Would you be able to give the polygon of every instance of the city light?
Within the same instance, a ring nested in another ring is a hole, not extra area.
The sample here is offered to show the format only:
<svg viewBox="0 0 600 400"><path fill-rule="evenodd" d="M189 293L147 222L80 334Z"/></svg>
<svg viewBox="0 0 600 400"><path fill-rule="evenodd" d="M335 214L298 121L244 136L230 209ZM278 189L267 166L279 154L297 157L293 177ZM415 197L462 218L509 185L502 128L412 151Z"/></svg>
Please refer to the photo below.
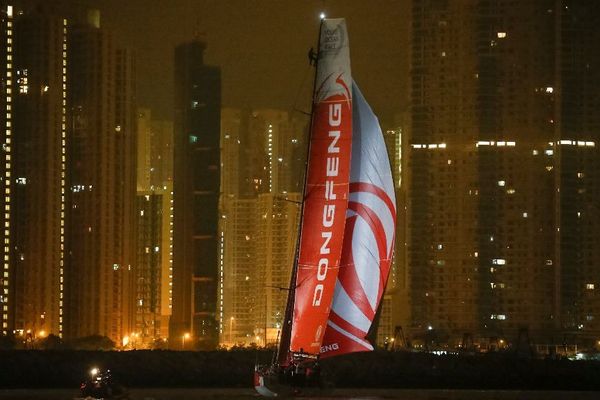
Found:
<svg viewBox="0 0 600 400"><path fill-rule="evenodd" d="M186 340L190 339L191 335L191 334L187 332L182 335L182 349L185 349Z"/></svg>

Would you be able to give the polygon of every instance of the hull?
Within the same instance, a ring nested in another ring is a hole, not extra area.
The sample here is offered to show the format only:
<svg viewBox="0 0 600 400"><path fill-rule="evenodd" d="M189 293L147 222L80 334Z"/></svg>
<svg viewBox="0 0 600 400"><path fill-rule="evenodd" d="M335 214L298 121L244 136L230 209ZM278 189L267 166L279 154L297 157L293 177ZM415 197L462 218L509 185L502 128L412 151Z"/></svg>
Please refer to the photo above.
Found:
<svg viewBox="0 0 600 400"><path fill-rule="evenodd" d="M263 397L317 397L329 395L333 392L333 385L324 377L320 373L316 374L307 373L306 368L298 373L292 368L285 369L274 366L260 366L256 365L254 373L254 386L256 391Z"/></svg>

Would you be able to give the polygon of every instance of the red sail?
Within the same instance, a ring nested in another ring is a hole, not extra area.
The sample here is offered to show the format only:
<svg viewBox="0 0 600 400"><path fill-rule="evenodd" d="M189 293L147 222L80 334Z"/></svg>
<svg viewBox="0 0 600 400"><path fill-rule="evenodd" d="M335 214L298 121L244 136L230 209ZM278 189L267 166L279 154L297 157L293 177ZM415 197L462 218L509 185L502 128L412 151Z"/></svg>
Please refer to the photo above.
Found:
<svg viewBox="0 0 600 400"><path fill-rule="evenodd" d="M340 262L348 202L352 128L352 108L351 79L347 33L344 19L326 19L322 23L319 47L315 97L314 101L307 175L296 282L290 349L294 353L319 354L331 307Z"/></svg>

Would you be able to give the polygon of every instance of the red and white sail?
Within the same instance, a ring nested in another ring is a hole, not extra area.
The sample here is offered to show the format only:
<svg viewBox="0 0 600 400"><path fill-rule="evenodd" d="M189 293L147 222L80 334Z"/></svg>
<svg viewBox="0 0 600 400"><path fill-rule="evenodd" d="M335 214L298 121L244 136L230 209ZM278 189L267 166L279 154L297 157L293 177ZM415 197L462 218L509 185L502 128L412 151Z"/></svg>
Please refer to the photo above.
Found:
<svg viewBox="0 0 600 400"><path fill-rule="evenodd" d="M350 162L352 134L352 82L350 65L348 36L344 19L324 19L321 25L309 153L303 217L301 228L290 346L291 352L319 355L329 315L340 263L348 203Z"/></svg>
<svg viewBox="0 0 600 400"><path fill-rule="evenodd" d="M391 168L382 132L377 119L356 85L353 83L353 137L350 191L340 272L337 279L334 298L322 347L322 356L326 357L354 352L374 350L366 338L384 293L392 260L395 234L396 204Z"/></svg>

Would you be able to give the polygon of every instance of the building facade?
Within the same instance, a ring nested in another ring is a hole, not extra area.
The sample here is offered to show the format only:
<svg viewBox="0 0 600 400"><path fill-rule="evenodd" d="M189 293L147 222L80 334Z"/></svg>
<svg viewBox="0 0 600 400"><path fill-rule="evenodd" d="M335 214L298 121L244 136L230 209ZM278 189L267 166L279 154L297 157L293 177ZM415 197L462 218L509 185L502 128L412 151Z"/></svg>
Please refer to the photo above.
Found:
<svg viewBox="0 0 600 400"><path fill-rule="evenodd" d="M15 297L14 270L11 265L11 241L10 228L12 220L11 215L11 191L13 186L10 177L12 170L12 149L10 145L12 138L12 118L13 97L12 86L14 70L12 60L13 55L14 11L13 7L9 5L2 8L0 12L0 55L2 62L2 95L0 99L0 107L2 111L0 115L1 126L0 131L3 153L1 169L4 177L1 181L1 185L4 196L0 197L0 203L3 210L1 214L3 227L2 234L3 241L2 252L2 269L0 277L0 315L1 333L6 335L15 329Z"/></svg>
<svg viewBox="0 0 600 400"><path fill-rule="evenodd" d="M169 335L175 340L187 334L192 337L187 343L202 348L214 348L218 342L218 261L219 241L218 232L220 185L220 127L221 87L220 68L204 64L203 56L205 44L196 40L179 46L175 49L175 109L174 132L174 185L173 310Z"/></svg>
<svg viewBox="0 0 600 400"><path fill-rule="evenodd" d="M67 70L71 83L68 87L69 127L67 144L68 174L66 261L66 316L65 337L78 337L98 334L107 336L118 344L132 331L134 316L133 273L135 269L135 185L136 139L133 82L134 66L131 53L118 49L111 34L100 28L98 13L90 13L87 24L77 24L72 27L68 38L69 48Z"/></svg>
<svg viewBox="0 0 600 400"><path fill-rule="evenodd" d="M220 312L220 343L225 346L256 344L260 346L272 345L277 342L283 320L291 272L296 250L301 198L299 191L303 181L307 118L294 116L285 111L271 109L249 110L224 109L222 115L222 128L221 147L223 167L220 228L222 236L220 298L222 305Z"/></svg>
<svg viewBox="0 0 600 400"><path fill-rule="evenodd" d="M164 346L169 336L169 321L172 305L173 245L173 137L172 122L153 119L150 109L138 109L137 120L137 211L138 225L137 267L135 275L136 320L134 330L140 346L151 347Z"/></svg>
<svg viewBox="0 0 600 400"><path fill-rule="evenodd" d="M13 203L11 220L20 222L11 225L12 257L15 287L15 314L14 329L19 332L29 332L32 338L53 334L59 336L63 332L64 288L65 190L66 147L67 21L60 17L38 10L16 17L13 39L13 94L12 119L13 139L10 143L13 157L11 179L14 183L10 195Z"/></svg>
<svg viewBox="0 0 600 400"><path fill-rule="evenodd" d="M594 295L600 272L598 266L598 189L599 113L592 113L600 100L600 60L592 44L599 39L596 27L600 13L590 4L578 1L517 2L477 0L457 2L412 1L410 145L408 180L408 237L409 327L412 337L424 342L448 341L460 344L463 337L472 337L483 347L493 345L503 338L515 339L525 331L537 343L560 340L566 334L591 337L597 334L598 302Z"/></svg>

